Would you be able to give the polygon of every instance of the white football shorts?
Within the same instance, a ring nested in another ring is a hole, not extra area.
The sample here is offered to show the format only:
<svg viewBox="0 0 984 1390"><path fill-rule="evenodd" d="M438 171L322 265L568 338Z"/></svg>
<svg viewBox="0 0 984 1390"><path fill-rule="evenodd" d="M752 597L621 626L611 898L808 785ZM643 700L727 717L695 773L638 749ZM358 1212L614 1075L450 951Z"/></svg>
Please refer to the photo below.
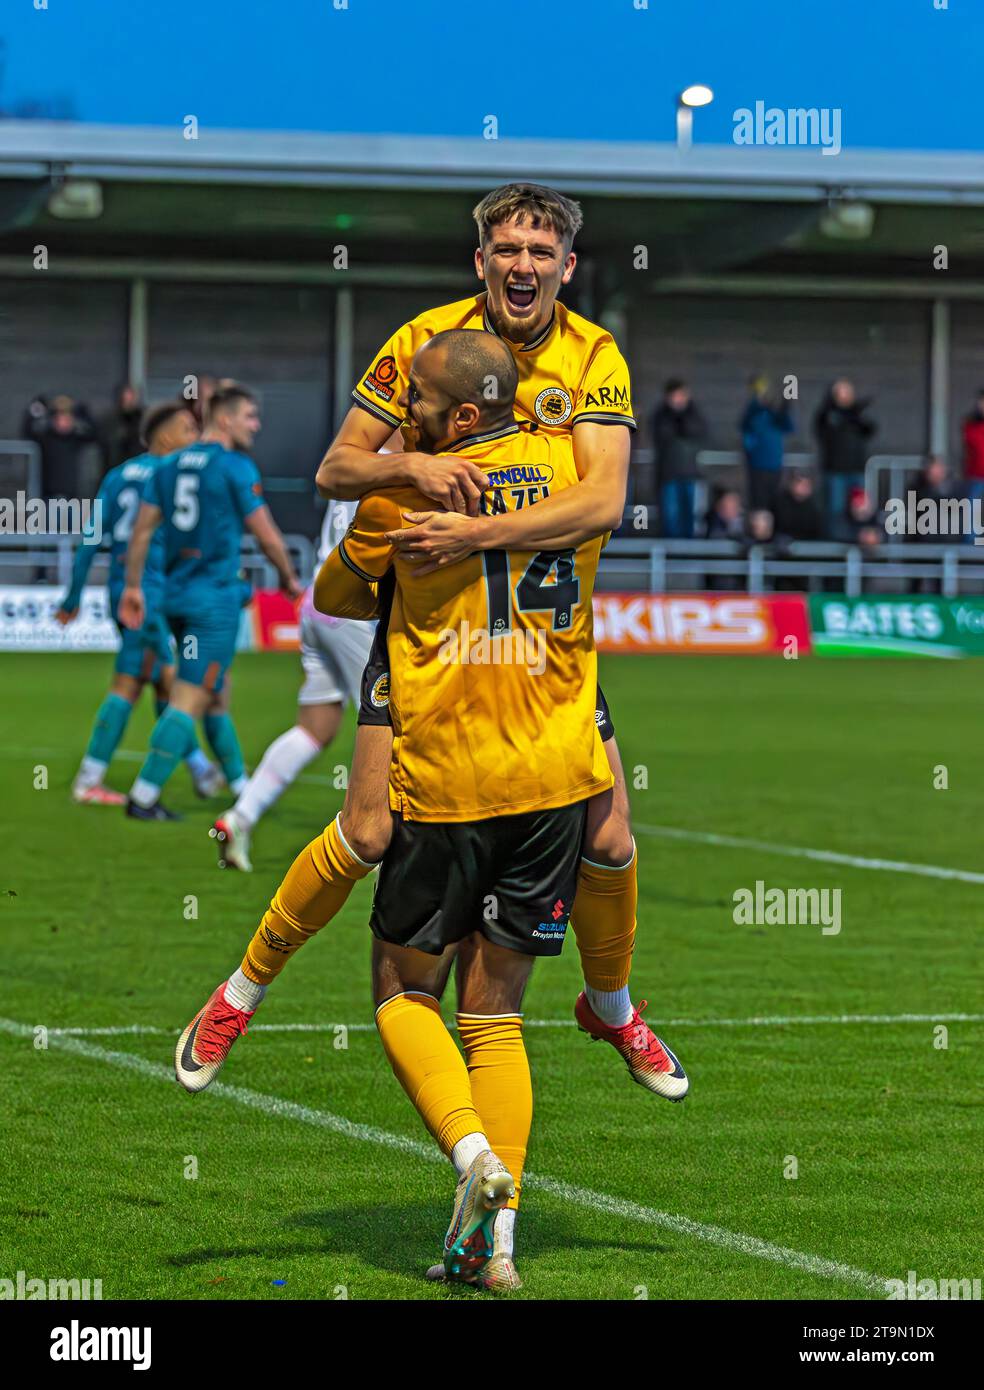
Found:
<svg viewBox="0 0 984 1390"><path fill-rule="evenodd" d="M376 627L375 622L325 618L312 612L302 613L300 625L301 661L305 677L297 698L300 705L340 703L344 706L350 702L359 706L362 675L368 659Z"/></svg>

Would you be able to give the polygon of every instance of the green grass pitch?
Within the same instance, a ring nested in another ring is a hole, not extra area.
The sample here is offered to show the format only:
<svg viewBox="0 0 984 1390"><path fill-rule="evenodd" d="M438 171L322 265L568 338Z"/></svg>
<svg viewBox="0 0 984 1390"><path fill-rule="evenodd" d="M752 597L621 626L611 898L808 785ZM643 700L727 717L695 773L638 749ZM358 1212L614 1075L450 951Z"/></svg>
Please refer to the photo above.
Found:
<svg viewBox="0 0 984 1390"><path fill-rule="evenodd" d="M527 1000L528 1035L536 1098L527 1190L518 1226L517 1260L529 1299L883 1297L877 1279L981 1277L981 1021L952 1021L942 1049L930 1021L746 1023L747 1019L979 1014L983 883L783 856L767 846L812 848L867 858L981 871L981 664L623 656L601 661L630 783L640 854L640 926L632 986L693 1076L691 1098L673 1107L634 1086L616 1055L569 1026L580 973L572 938L561 959L538 965ZM280 978L254 1020L267 1026L238 1043L221 1077L229 1092L188 1097L168 1078L174 1034L233 967L290 858L340 805L332 771L349 760L352 725L257 830L252 877L218 872L206 828L223 803L198 803L181 768L166 797L187 819L164 827L127 821L118 810L73 806L67 791L111 669L105 655L1 656L0 1079L4 1134L0 1194L0 1277L101 1278L104 1298L255 1299L490 1297L426 1284L421 1271L437 1257L450 1208L451 1169L426 1157L427 1136L391 1074L371 1026L367 885ZM249 655L236 661L234 708L249 763L290 722L299 673L295 656ZM734 924L733 893L762 879L768 886L842 889L842 929ZM127 788L150 730L150 701L133 719L109 782ZM658 826L762 842L754 848L666 838ZM127 1034L50 1034L47 1049L34 1046L35 1029L143 1028ZM349 1033L281 1030L281 1024L357 1024ZM948 789L933 787L938 767L947 767Z"/></svg>

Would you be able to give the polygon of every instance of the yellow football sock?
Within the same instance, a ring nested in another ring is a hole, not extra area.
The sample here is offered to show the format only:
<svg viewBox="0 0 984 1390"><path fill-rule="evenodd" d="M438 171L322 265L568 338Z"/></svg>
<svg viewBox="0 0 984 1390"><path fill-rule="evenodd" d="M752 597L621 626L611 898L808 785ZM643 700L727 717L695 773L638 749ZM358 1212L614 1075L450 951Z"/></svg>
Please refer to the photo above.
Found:
<svg viewBox="0 0 984 1390"><path fill-rule="evenodd" d="M240 967L247 978L265 986L277 976L293 953L333 918L344 904L356 882L367 875L375 866L367 864L354 855L344 840L337 816L320 836L310 842L294 861L283 880L250 943Z"/></svg>
<svg viewBox="0 0 984 1390"><path fill-rule="evenodd" d="M377 1009L375 1019L382 1043L395 1075L443 1152L449 1157L455 1144L466 1136L484 1130L475 1107L465 1062L442 1018L437 1000L426 994L406 993L389 998Z"/></svg>
<svg viewBox="0 0 984 1390"><path fill-rule="evenodd" d="M533 1099L530 1071L522 1034L522 1020L519 1015L483 1016L458 1013L456 1019L465 1055L473 1101L493 1151L509 1170L516 1184L516 1194L506 1205L515 1209L519 1204L522 1176L532 1119Z"/></svg>
<svg viewBox="0 0 984 1390"><path fill-rule="evenodd" d="M637 886L637 854L633 847L633 857L626 866L609 868L582 859L571 920L581 959L584 981L597 991L612 992L623 988L628 982L636 932Z"/></svg>

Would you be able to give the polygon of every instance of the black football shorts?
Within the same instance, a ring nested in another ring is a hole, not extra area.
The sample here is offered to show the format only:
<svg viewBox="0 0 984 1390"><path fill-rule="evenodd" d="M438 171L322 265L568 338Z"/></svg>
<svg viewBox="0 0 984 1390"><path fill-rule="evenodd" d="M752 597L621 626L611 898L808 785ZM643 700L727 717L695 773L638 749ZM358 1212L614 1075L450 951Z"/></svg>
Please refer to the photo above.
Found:
<svg viewBox="0 0 984 1390"><path fill-rule="evenodd" d="M595 721L603 744L615 736L615 730L607 701L599 684L596 691L596 702Z"/></svg>
<svg viewBox="0 0 984 1390"><path fill-rule="evenodd" d="M372 933L382 941L438 955L448 946L477 931L493 943L531 956L556 956L561 952L574 898L586 818L586 800L562 807L470 822L442 823L411 821L395 817L393 839L380 867L370 922Z"/></svg>
<svg viewBox="0 0 984 1390"><path fill-rule="evenodd" d="M395 575L390 569L379 582L378 601L379 611L377 625L368 660L362 676L360 705L357 723L361 725L392 726L389 708L389 692L390 678L387 645L387 633L395 586Z"/></svg>

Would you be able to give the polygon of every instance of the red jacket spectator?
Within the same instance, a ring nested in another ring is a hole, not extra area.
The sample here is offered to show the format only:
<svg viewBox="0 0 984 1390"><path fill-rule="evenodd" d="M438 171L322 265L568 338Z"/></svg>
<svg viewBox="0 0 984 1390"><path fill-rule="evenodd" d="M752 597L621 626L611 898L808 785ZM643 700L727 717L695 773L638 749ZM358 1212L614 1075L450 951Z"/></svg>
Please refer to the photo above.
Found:
<svg viewBox="0 0 984 1390"><path fill-rule="evenodd" d="M979 394L976 407L973 413L966 418L963 427L964 455L964 477L984 480L984 390Z"/></svg>

